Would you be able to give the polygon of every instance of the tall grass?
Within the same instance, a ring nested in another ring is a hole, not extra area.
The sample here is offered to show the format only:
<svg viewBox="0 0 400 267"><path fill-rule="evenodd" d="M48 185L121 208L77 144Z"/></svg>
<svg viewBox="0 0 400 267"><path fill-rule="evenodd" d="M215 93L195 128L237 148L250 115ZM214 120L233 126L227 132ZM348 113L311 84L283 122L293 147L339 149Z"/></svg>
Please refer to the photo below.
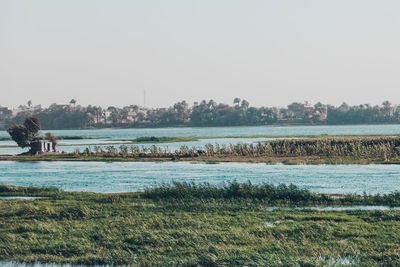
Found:
<svg viewBox="0 0 400 267"><path fill-rule="evenodd" d="M339 198L326 194L322 194L314 193L306 189L300 188L294 185L288 185L282 184L278 185L264 184L240 183L235 181L220 185L214 185L207 183L174 182L167 184L163 184L148 188L143 191L132 194L119 193L113 194L90 193L84 192L67 192L55 187L28 187L4 185L0 185L0 196L43 196L58 199L74 199L89 198L92 200L109 203L123 200L127 201L139 198L157 200L162 200L168 202L180 201L184 203L193 201L198 202L203 202L225 200L233 201L250 200L256 202L275 204L294 205L298 206L305 205L378 205L400 206L400 192L395 192L387 194L364 195L348 194L343 195Z"/></svg>
<svg viewBox="0 0 400 267"><path fill-rule="evenodd" d="M288 185L282 184L276 186L269 184L261 184L257 185L250 182L244 183L239 183L235 181L221 186L212 185L208 183L201 183L201 184L182 182L174 182L171 184L160 185L152 188L148 188L140 195L146 198L160 200L183 200L188 202L200 199L204 201L212 200L225 199L236 200L245 199L265 202L273 204L296 205L379 205L400 206L400 192L395 192L387 194L365 195L346 194L338 198L325 194L317 194L305 189L302 189L292 184Z"/></svg>
<svg viewBox="0 0 400 267"><path fill-rule="evenodd" d="M333 137L335 138L325 137L327 138L305 139L288 139L272 141L268 143L273 155L284 156L311 156L344 157L382 158L396 157L400 155L400 137Z"/></svg>
<svg viewBox="0 0 400 267"><path fill-rule="evenodd" d="M174 182L171 184L166 184L151 188L146 189L143 194L144 197L155 199L164 198L178 198L182 199L199 198L207 199L214 198L223 198L227 199L238 198L244 198L270 200L289 200L295 202L314 200L319 197L315 194L307 190L298 187L292 184L288 186L283 184L276 186L268 184L255 185L250 182L246 183L231 182L221 186L217 186L207 183L195 184L197 183Z"/></svg>
<svg viewBox="0 0 400 267"><path fill-rule="evenodd" d="M169 151L168 148L158 147L154 145L150 147L131 145L122 145L118 148L111 145L106 147L95 146L93 152L89 147L82 152L76 151L75 154L84 155L93 155L107 157L155 157L166 158L170 157L174 158L195 157L216 157L235 156L252 158L263 157L305 157L309 156L326 157L344 157L386 160L400 156L400 137L322 137L320 138L284 139L265 142L259 142L255 144L232 144L228 145L208 144L202 149L191 147L183 146L173 151Z"/></svg>

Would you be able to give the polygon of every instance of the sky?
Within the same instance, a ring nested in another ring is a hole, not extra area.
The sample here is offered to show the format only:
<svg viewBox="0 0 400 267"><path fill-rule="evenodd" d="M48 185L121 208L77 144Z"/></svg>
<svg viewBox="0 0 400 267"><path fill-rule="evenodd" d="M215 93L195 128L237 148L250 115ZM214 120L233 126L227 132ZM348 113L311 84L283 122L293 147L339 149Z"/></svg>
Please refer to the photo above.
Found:
<svg viewBox="0 0 400 267"><path fill-rule="evenodd" d="M14 107L32 100L33 104L67 103L73 98L81 105L121 106L133 104L144 105L143 92L146 91L146 107L166 107L185 99L189 104L206 99L213 99L218 102L229 103L236 97L248 100L252 106L285 106L292 102L320 102L337 105L346 102L350 104L381 104L385 99L400 105L400 0L337 0L333 1L317 0L153 0L140 1L129 0L34 0L0 0L0 106Z"/></svg>

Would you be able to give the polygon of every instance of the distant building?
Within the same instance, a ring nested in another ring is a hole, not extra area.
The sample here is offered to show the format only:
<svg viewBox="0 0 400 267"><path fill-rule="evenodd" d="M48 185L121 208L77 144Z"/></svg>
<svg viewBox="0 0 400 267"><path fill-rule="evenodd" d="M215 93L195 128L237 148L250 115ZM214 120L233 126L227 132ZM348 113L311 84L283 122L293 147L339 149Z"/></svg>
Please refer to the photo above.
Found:
<svg viewBox="0 0 400 267"><path fill-rule="evenodd" d="M4 129L8 123L10 118L12 117L12 111L10 110L6 107L0 107L0 129Z"/></svg>
<svg viewBox="0 0 400 267"><path fill-rule="evenodd" d="M12 115L12 111L10 110L6 107L0 107L0 116L10 116Z"/></svg>
<svg viewBox="0 0 400 267"><path fill-rule="evenodd" d="M48 140L37 140L31 144L31 149L30 153L33 154L47 153L56 152L53 142Z"/></svg>
<svg viewBox="0 0 400 267"><path fill-rule="evenodd" d="M134 123L138 121L140 117L141 120L145 115L147 110L143 107L141 107L136 105L132 105L130 106L124 107L123 109L126 113L125 123Z"/></svg>

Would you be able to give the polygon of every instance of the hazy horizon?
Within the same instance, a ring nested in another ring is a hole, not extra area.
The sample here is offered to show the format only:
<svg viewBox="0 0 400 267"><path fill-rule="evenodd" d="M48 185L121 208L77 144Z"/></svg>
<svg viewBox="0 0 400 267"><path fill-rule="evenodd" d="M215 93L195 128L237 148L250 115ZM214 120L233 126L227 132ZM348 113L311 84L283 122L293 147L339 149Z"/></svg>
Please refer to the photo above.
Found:
<svg viewBox="0 0 400 267"><path fill-rule="evenodd" d="M74 97L80 105L121 106L132 104L143 105L143 90L146 90L146 107L167 107L178 101L185 100L190 104L204 99L231 104L234 97L248 100L252 106L272 106L283 107L291 103L308 101L314 104L319 101L326 104L340 105L343 101L349 104L380 104L386 100L400 104L400 78L398 74L400 65L400 16L400 1L375 1L369 0L339 1L239 1L235 0L205 1L154 1L109 1L97 0L79 1L23 0L19 1L3 0L0 4L0 76L1 106L15 107L30 100L35 104L67 103Z"/></svg>

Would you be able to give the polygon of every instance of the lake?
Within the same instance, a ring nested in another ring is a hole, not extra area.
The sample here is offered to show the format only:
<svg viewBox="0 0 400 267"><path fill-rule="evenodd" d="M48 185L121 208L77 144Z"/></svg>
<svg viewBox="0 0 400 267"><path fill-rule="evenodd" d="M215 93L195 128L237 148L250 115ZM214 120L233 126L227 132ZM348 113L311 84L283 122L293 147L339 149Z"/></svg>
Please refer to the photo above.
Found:
<svg viewBox="0 0 400 267"><path fill-rule="evenodd" d="M110 192L123 192L140 191L148 187L163 183L170 183L174 181L183 181L199 183L206 182L219 185L232 181L245 182L250 181L255 184L267 183L276 185L282 183L288 184L292 183L302 188L319 193L354 193L361 194L365 192L372 194L400 191L400 165L269 165L261 163L223 163L215 164L180 162L115 162L111 163L99 162L0 162L0 184L27 186L54 186L69 191Z"/></svg>
<svg viewBox="0 0 400 267"><path fill-rule="evenodd" d="M147 187L162 183L169 183L173 181L206 182L219 185L230 181L277 184L282 183L288 184L292 183L315 192L324 193L388 193L400 189L400 165L299 165L293 166L244 163L228 163L212 164L181 162L116 162L112 163L92 162L0 162L0 183L14 185L54 186L71 191L112 192L140 191ZM213 137L219 136L224 138L201 139L197 141L155 144L173 150L183 145L200 148L209 143L227 144L232 143L252 143L274 139L254 136L271 136L276 137L285 136L320 135L326 134L333 135L373 135L377 134L396 135L400 133L400 125L351 125L349 126L298 126L276 127L267 126L249 127L162 128L130 129L59 130L53 131L55 135L66 136L84 136L92 139L76 140L61 140L59 150L69 152L98 144L105 146L116 139L133 139L144 136L160 136L178 137L182 136ZM21 153L23 150L16 147L1 147L14 144L10 141L0 141L0 155ZM9 136L5 131L0 131L0 137ZM148 147L154 144L143 144Z"/></svg>
<svg viewBox="0 0 400 267"><path fill-rule="evenodd" d="M400 125L336 125L332 126L257 126L251 127L247 126L241 127L182 127L160 128L144 128L122 129L102 129L80 130L48 130L59 136L84 136L97 139L110 138L115 139L134 138L146 136L165 136L169 137L188 136L250 136L293 136L316 135L326 134L333 135L395 135L400 134ZM0 131L0 137L9 137L7 131ZM47 130L42 131L47 133Z"/></svg>

